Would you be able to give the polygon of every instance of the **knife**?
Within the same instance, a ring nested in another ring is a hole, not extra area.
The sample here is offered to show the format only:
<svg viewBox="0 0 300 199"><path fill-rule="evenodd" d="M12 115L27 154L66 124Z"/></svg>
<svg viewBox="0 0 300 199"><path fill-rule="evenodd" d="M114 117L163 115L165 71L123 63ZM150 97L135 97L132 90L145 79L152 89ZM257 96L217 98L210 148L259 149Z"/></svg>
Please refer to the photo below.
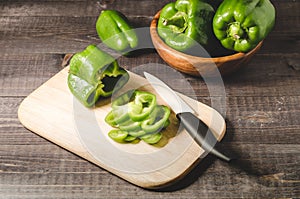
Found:
<svg viewBox="0 0 300 199"><path fill-rule="evenodd" d="M151 85L160 96L170 107L174 112L176 116L186 130L192 137L200 147L204 149L207 152L215 156L224 161L229 162L233 159L226 155L219 150L214 147L217 143L217 140L207 125L196 116L194 110L182 99L167 85L162 81L156 77L146 72L144 72L145 77Z"/></svg>

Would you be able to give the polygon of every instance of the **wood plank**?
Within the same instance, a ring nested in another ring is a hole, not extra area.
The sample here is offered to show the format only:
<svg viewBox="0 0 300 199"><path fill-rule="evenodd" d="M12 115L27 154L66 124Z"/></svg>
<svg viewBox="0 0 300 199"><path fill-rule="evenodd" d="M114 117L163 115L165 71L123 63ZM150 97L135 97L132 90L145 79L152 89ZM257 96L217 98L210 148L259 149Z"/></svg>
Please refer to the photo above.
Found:
<svg viewBox="0 0 300 199"><path fill-rule="evenodd" d="M96 34L95 26L96 18L87 16L85 17L70 17L52 16L54 17L43 16L35 17L37 16L30 17L26 17L18 16L10 17L4 16L6 17L0 17L1 36L2 36L8 39L13 38L26 39L38 37L47 37L45 38L56 36L65 36L65 38L73 39L79 38L85 34L86 38L90 34Z"/></svg>
<svg viewBox="0 0 300 199"><path fill-rule="evenodd" d="M136 0L105 0L101 1L93 0L92 1L78 0L74 1L66 0L59 1L55 0L38 1L28 0L22 1L4 1L0 2L1 16L14 17L20 16L24 17L35 16L51 16L49 17L58 16L85 17L90 16L96 18L103 9L115 9L124 13L128 18L137 17L144 17L148 18L151 17L169 1L165 0L161 1L149 0L147 2ZM296 30L299 26L298 19L298 11L300 7L299 1L289 0L277 1L272 1L276 9L277 17L275 27L283 27L282 32L289 31L292 29ZM294 23L294 26L287 26L291 23Z"/></svg>
<svg viewBox="0 0 300 199"><path fill-rule="evenodd" d="M58 198L91 199L96 198L118 198L122 199L139 197L144 199L163 198L167 199L178 198L200 199L203 198L240 198L242 196L246 198L273 198L277 197L290 198L296 198L300 194L295 191L291 192L290 188L282 188L266 187L249 182L238 189L235 187L226 188L222 186L211 187L205 183L217 183L213 181L198 183L203 189L197 191L197 187L189 187L189 191L184 190L179 192L157 192L153 193L137 188L134 189L123 184L113 184L114 180L110 180L110 186L101 185L87 186L74 185L64 186L51 186L47 185L27 186L15 185L16 189L11 190L9 186L3 186L5 199L32 199L49 198L53 199ZM246 182L242 179L232 180L232 183L240 184ZM117 190L123 191L121 193L110 187L114 185L122 188ZM231 179L230 177L221 175L220 178L225 176L227 180ZM34 175L29 177L35 177ZM104 181L108 183L108 180Z"/></svg>
<svg viewBox="0 0 300 199"><path fill-rule="evenodd" d="M23 1L4 1L0 2L1 16L94 16L98 15L100 10L105 9L115 9L120 11L129 16L134 15L152 16L160 9L170 1L166 0L158 1L152 0L143 1L135 0L105 0L101 1L93 0L92 1L78 0L73 1L69 0L64 0L60 1L56 0L48 0L44 1L32 0L25 0ZM290 0L271 1L276 8L277 15L282 16L289 16L293 17L298 16L297 13L300 5L298 1ZM292 11L287 13L286 10Z"/></svg>
<svg viewBox="0 0 300 199"><path fill-rule="evenodd" d="M49 145L34 145L28 144L11 146L3 144L0 147L0 153L2 160L0 170L1 170L0 174L10 174L23 172L26 173L50 172L67 173L81 173L83 169L88 169L84 172L99 173L97 174L108 173L99 167L87 162L87 161L53 144ZM269 143L271 144L255 143L235 143L232 148L239 151L240 157L242 161L247 161L254 167L258 167L257 175L261 175L260 170L266 172L266 174L274 172L286 171L291 174L290 178L296 180L298 176L291 176L298 173L300 170L297 166L300 157L299 154L299 144L277 144ZM220 173L225 172L232 174L236 173L237 169L233 167L230 167L230 164L216 160L213 165L207 168L207 173L212 173L216 172ZM228 143L224 147L230 147ZM11 153L7 153L7 149L11 151ZM275 162L277 164L272 166ZM224 170L223 166L227 168Z"/></svg>
<svg viewBox="0 0 300 199"><path fill-rule="evenodd" d="M9 53L14 54L27 52L34 53L69 53L76 52L86 47L87 45L92 43L97 44L101 42L97 35L95 28L96 17L46 17L0 17L1 26L0 38L6 38L0 40L1 48L0 52L4 54ZM283 23L293 28L287 28L285 33L277 29L282 27L275 28L266 39L259 53L283 53L280 49L285 49L284 54L299 53L299 28L294 27L295 21L289 19ZM138 27L148 27L152 18L135 17L130 19Z"/></svg>
<svg viewBox="0 0 300 199"><path fill-rule="evenodd" d="M295 71L292 67L288 66L287 62L287 58L283 55L279 56L278 55L274 55L256 54L253 58L247 65L242 68L235 73L227 77L223 78L227 96L288 96L290 95L299 96L299 89L295 85L300 85L299 71ZM203 81L199 81L199 79L187 76L185 76L191 84L193 88L193 92L198 96L209 96L208 91ZM186 91L179 86L177 89L177 84L174 84L175 89L182 90L185 92L192 92L190 91ZM190 96L189 93L185 93L185 94Z"/></svg>
<svg viewBox="0 0 300 199"><path fill-rule="evenodd" d="M150 198L158 193L149 192L128 184L114 176L102 170L75 157L68 155L62 150L51 147L31 146L25 145L21 147L10 147L13 153L8 159L4 154L4 164L2 164L0 175L0 193L10 196L17 196L23 194L24 198L35 197L42 197L46 193L52 198L59 197L64 193L71 197L73 196L70 190L78 190L77 195L79 198L85 194L91 195L101 188L101 196L106 197L110 197L113 191L114 194L127 193L117 198L125 198L137 196L138 193ZM226 198L238 197L242 194L249 197L253 196L253 192L248 190L256 190L256 197L293 197L297 196L299 190L292 188L300 184L298 179L299 169L295 170L299 161L299 146L295 145L244 145L237 145L250 157L255 157L259 159L259 162L253 159L248 166L258 172L256 177L232 167L225 163L216 160L210 167L200 174L196 181L189 188L180 192L160 193L164 198L180 196L182 194L199 198L199 195L214 198L222 195ZM7 146L3 145L0 148L0 155L3 156L2 151L5 151ZM5 182L12 182L12 185L2 184ZM238 189L233 185L242 184ZM118 186L118 191L115 190L114 186ZM240 175L236 175L238 171Z"/></svg>
<svg viewBox="0 0 300 199"><path fill-rule="evenodd" d="M257 54L249 64L241 69L237 73L223 79L227 96L289 96L291 93L295 96L300 96L299 89L294 86L300 84L299 71L295 71L292 67L288 66L287 61L290 55L286 56L282 55L281 56L271 55ZM50 78L61 69L60 65L62 61L63 54L24 54L20 55L6 54L0 58L0 63L2 67L0 69L0 96L26 96L37 87ZM134 59L130 58L122 57L118 60L121 66L142 76L145 69L155 74L159 75L176 90L181 92L195 99L202 97L210 96L204 81L199 81L199 78L191 77L187 75L183 75L184 79L178 81L170 76L166 76L167 71L161 72L157 71L155 64L163 64L164 62L160 59L156 53L151 53L140 55ZM183 88L181 81L186 81L191 84L193 89ZM154 63L153 68L149 68L145 63ZM24 73L28 74L25 77ZM205 101L209 103L209 100Z"/></svg>
<svg viewBox="0 0 300 199"><path fill-rule="evenodd" d="M18 173L22 172L30 174L39 173L43 173L56 172L61 173L82 172L82 169L87 168L86 173L96 173L94 174L108 173L100 168L90 163L83 159L78 157L67 151L62 149L54 144L48 145L45 142L45 145L40 145L28 144L11 146L9 145L2 145L1 151L2 163L0 169L3 173L8 174ZM11 153L10 154L6 153L6 149L10 149Z"/></svg>
<svg viewBox="0 0 300 199"><path fill-rule="evenodd" d="M68 0L59 1L55 0L38 1L26 0L24 1L4 1L0 2L1 16L72 16L76 17L87 16L98 16L101 10L106 9L113 9L118 10L129 16L133 14L143 16L153 16L155 12L170 1L164 0L161 1L149 0L147 2L136 0L106 0L100 1L94 0L90 1L78 0L74 1Z"/></svg>
<svg viewBox="0 0 300 199"><path fill-rule="evenodd" d="M9 54L32 53L69 53L76 52L85 48L88 44L93 43L98 44L100 42L95 29L95 18L91 17L85 17L81 18L73 17L16 17L4 17L0 18L2 30L0 38L6 38L0 40L0 42L3 46L2 54Z"/></svg>
<svg viewBox="0 0 300 199"><path fill-rule="evenodd" d="M98 2L68 1L46 1L42 3L27 1L20 3L2 2L3 10L0 20L1 27L0 38L6 36L6 40L1 40L0 43L3 47L0 52L7 53L21 53L26 51L37 52L44 52L48 49L46 53L60 53L75 52L83 48L90 43L98 43L99 41L95 29L95 22L99 13L102 8L95 6ZM285 1L276 1L275 4L277 12L277 19L274 29L267 38L260 53L282 53L281 49L285 49L285 53L298 53L299 45L298 37L300 28L299 17L295 16L298 11L300 6L300 2L294 1L287 2ZM133 23L140 27L148 27L153 16L158 9L167 2L163 1L150 1L146 3L138 1L128 1L104 2L106 9L118 9L124 12ZM70 4L75 7L68 9L61 9ZM68 13L68 11L75 12L79 16ZM5 10L12 12L7 14ZM28 41L31 37L34 41ZM25 15L19 16L20 12ZM42 12L40 13L30 13L31 12ZM92 12L91 9L98 10ZM85 6L80 4L89 4Z"/></svg>
<svg viewBox="0 0 300 199"><path fill-rule="evenodd" d="M170 192L151 192L132 185L47 141L23 128L19 122L16 114L18 106L24 97L60 70L60 65L63 54L81 50L89 44L99 42L94 27L94 22L102 9L118 9L128 16L131 22L138 26L148 26L152 16L168 1L114 0L87 1L83 0L30 0L16 1L0 1L0 55L0 198L12 199L70 198L192 198L298 198L300 194L299 147L299 72L290 66L290 61L299 57L299 35L300 27L299 18L300 2L293 0L272 0L277 12L276 26L265 41L263 47L248 65L232 76L225 78L227 118L227 134L221 144L226 149L240 152L243 160L247 162L244 168L252 173L248 173L219 161L211 161L204 171L201 166L178 186L186 188ZM167 71L162 71L161 76L177 90L208 104L211 100L204 82L198 79L184 75L185 79L195 88L191 90L183 88L182 82L167 76ZM142 74L142 68L136 66L148 63L165 63L154 53L149 53L133 58L121 58L119 63L132 71Z"/></svg>
<svg viewBox="0 0 300 199"><path fill-rule="evenodd" d="M29 16L71 16L75 17L82 16L95 16L99 15L100 5L96 0L87 1L79 0L72 1L68 0L57 1L57 0L36 1L28 0L22 1L0 1L1 16L20 16L24 17Z"/></svg>
<svg viewBox="0 0 300 199"><path fill-rule="evenodd" d="M255 143L268 144L295 144L299 143L298 138L298 130L300 127L300 122L298 119L300 115L299 96L271 97L261 97L229 97L227 100L227 110L226 114L227 126L227 134L222 142L228 144ZM0 145L52 145L52 143L46 141L38 136L23 128L17 117L17 110L23 98L7 97L0 97ZM249 104L256 104L256 106L249 106Z"/></svg>
<svg viewBox="0 0 300 199"><path fill-rule="evenodd" d="M124 13L129 19L140 18L144 18L150 20L160 8L168 2L167 0L156 2L158 1L149 1L145 2L136 0L121 0L117 0L118 3L114 2L104 1L98 3L98 1L42 1L44 2L36 1L24 1L18 2L4 1L0 2L0 7L2 11L0 17L6 18L11 17L13 18L18 17L56 17L65 17L70 19L73 18L87 18L85 17L97 18L102 9L115 9ZM282 33L293 32L299 32L299 19L297 13L300 7L300 2L291 0L289 1L279 1L273 2L276 9L276 23L273 31ZM104 6L99 6L100 4L104 4Z"/></svg>
<svg viewBox="0 0 300 199"><path fill-rule="evenodd" d="M17 111L20 104L24 98L22 97L0 97L0 145L14 146L27 145L40 145L44 146L49 145L54 145L51 143L46 141L40 137L25 129L20 122L17 116ZM3 155L0 157L4 157Z"/></svg>
<svg viewBox="0 0 300 199"><path fill-rule="evenodd" d="M0 73L0 96L26 96L36 88L50 78L60 70L60 65L62 61L62 56L57 54L39 54L35 55L29 54L16 55L4 54L0 59L0 66L1 64Z"/></svg>

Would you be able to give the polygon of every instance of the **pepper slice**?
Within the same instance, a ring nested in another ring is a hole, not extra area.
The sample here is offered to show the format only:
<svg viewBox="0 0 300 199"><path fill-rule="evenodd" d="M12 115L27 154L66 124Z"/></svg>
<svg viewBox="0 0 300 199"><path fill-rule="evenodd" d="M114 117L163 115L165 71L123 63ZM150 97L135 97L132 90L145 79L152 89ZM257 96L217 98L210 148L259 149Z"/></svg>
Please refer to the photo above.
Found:
<svg viewBox="0 0 300 199"><path fill-rule="evenodd" d="M141 126L143 130L147 133L151 133L158 132L164 128L165 128L165 125L167 125L171 110L167 107L162 105L157 105L159 106L156 106L152 113L151 113L147 119L142 122Z"/></svg>
<svg viewBox="0 0 300 199"><path fill-rule="evenodd" d="M119 130L118 129L115 129L111 130L108 134L108 136L112 139L117 142L121 142L120 143L124 141L124 139L128 136L128 132Z"/></svg>
<svg viewBox="0 0 300 199"><path fill-rule="evenodd" d="M137 140L137 138L133 136L129 135L127 135L127 137L123 140L127 142L132 142L136 140Z"/></svg>
<svg viewBox="0 0 300 199"><path fill-rule="evenodd" d="M105 10L103 11L102 11L96 23L96 29L99 36L102 41L109 47L117 51L123 52L129 49L133 49L137 47L138 45L138 38L136 33L131 27L128 22L127 18L121 13L117 11L113 10Z"/></svg>
<svg viewBox="0 0 300 199"><path fill-rule="evenodd" d="M106 116L105 118L105 122L114 127L117 127L122 123L128 120L129 118L129 117L126 106L121 108L111 110Z"/></svg>
<svg viewBox="0 0 300 199"><path fill-rule="evenodd" d="M129 134L130 135L136 137L140 137L146 135L146 132L142 130L138 130L140 131L132 131L128 132Z"/></svg>
<svg viewBox="0 0 300 199"><path fill-rule="evenodd" d="M102 51L94 45L89 45L84 51L77 53L71 58L70 63L70 67L68 79L68 85L70 90L77 99L86 106L89 107L93 106L99 98L100 96L107 97L111 95L114 91L118 90L126 84L129 78L127 71L120 67L117 62L113 57Z"/></svg>
<svg viewBox="0 0 300 199"><path fill-rule="evenodd" d="M220 41L223 46L228 49L234 50L240 52L247 52L253 49L261 41L266 37L273 27L275 23L275 8L269 0L254 0L250 1L240 0L224 0L221 4L217 10L215 15L213 19L213 29L216 36Z"/></svg>
<svg viewBox="0 0 300 199"><path fill-rule="evenodd" d="M118 109L122 107L123 106L128 106L128 113L131 120L136 121L141 121L150 115L150 114L154 109L156 105L156 96L151 93L142 91L134 90L130 90L122 95L112 102L112 108L114 109Z"/></svg>
<svg viewBox="0 0 300 199"><path fill-rule="evenodd" d="M124 122L119 124L118 126L121 130L128 131L136 131L141 129L141 122L135 121L133 121L130 119Z"/></svg>
<svg viewBox="0 0 300 199"><path fill-rule="evenodd" d="M140 121L144 119L150 115L150 114L154 109L156 105L156 96L148 92L138 91L135 92L135 97L134 101L129 103L129 114L130 118L134 121Z"/></svg>
<svg viewBox="0 0 300 199"><path fill-rule="evenodd" d="M134 90L130 90L116 98L112 103L112 111L109 112L105 119L105 121L113 127L118 128L108 134L110 137L118 142L130 142L139 138L150 144L154 144L158 142L162 137L161 130L167 127L170 123L169 118L171 110L166 106L156 104L156 96L151 93L143 91ZM128 134L125 136L126 132Z"/></svg>
<svg viewBox="0 0 300 199"><path fill-rule="evenodd" d="M203 2L199 0L178 0L175 2L169 3L162 9L158 23L158 33L163 40L164 40L166 44L175 49L181 51L186 52L188 51L197 45L197 42L203 45L208 47L209 42L212 29L211 22L214 14L214 10L212 6L207 3Z"/></svg>
<svg viewBox="0 0 300 199"><path fill-rule="evenodd" d="M141 139L147 143L150 144L154 144L158 143L161 139L162 137L162 133L158 132L159 133L151 134L147 134L139 138Z"/></svg>
<svg viewBox="0 0 300 199"><path fill-rule="evenodd" d="M137 91L133 89L131 90L130 90L119 96L115 99L112 102L112 108L115 109L121 108L123 106L127 105L135 96L135 91Z"/></svg>

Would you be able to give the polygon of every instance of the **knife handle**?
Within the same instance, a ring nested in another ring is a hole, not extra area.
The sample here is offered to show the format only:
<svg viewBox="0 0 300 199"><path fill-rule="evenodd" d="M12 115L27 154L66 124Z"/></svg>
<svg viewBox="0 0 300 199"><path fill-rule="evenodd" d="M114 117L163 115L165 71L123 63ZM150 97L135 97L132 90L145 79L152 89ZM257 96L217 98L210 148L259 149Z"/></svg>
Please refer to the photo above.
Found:
<svg viewBox="0 0 300 199"><path fill-rule="evenodd" d="M193 114L189 112L185 112L181 113L178 113L176 116L183 125L184 127L187 131L197 143L199 145L206 151L227 162L231 162L231 158L214 148L218 141L217 140L206 124L204 123L197 117Z"/></svg>

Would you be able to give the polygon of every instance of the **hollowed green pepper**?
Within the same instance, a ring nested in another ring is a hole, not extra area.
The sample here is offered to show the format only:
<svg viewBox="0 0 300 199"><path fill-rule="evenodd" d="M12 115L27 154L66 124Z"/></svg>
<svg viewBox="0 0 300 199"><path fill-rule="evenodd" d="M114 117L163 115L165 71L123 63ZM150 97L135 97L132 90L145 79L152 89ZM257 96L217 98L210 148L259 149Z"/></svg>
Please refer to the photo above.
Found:
<svg viewBox="0 0 300 199"><path fill-rule="evenodd" d="M275 8L269 0L224 0L221 4L217 10L213 20L213 29L216 36L220 41L223 46L228 49L234 50L240 52L247 52L254 48L261 41L266 37L273 27L275 22Z"/></svg>
<svg viewBox="0 0 300 199"><path fill-rule="evenodd" d="M162 9L158 23L158 33L165 43L171 47L179 51L185 52L200 44L204 46L204 47L209 45L209 41L212 37L210 36L212 31L212 26L211 24L214 13L214 10L212 6L200 0L177 0L176 2L172 2L168 4Z"/></svg>
<svg viewBox="0 0 300 199"><path fill-rule="evenodd" d="M127 71L120 67L117 62L113 57L102 51L94 45L89 45L84 51L77 53L71 58L70 63L70 67L68 79L68 85L70 90L77 99L86 106L89 107L93 106L99 98L100 96L107 97L111 95L115 91L119 89L128 81L129 77Z"/></svg>
<svg viewBox="0 0 300 199"><path fill-rule="evenodd" d="M122 52L136 48L138 45L138 38L136 33L134 29L132 29L128 22L127 18L124 15L117 11L113 10L106 10L102 11L96 23L96 29L99 36L102 41L109 47L117 51Z"/></svg>

